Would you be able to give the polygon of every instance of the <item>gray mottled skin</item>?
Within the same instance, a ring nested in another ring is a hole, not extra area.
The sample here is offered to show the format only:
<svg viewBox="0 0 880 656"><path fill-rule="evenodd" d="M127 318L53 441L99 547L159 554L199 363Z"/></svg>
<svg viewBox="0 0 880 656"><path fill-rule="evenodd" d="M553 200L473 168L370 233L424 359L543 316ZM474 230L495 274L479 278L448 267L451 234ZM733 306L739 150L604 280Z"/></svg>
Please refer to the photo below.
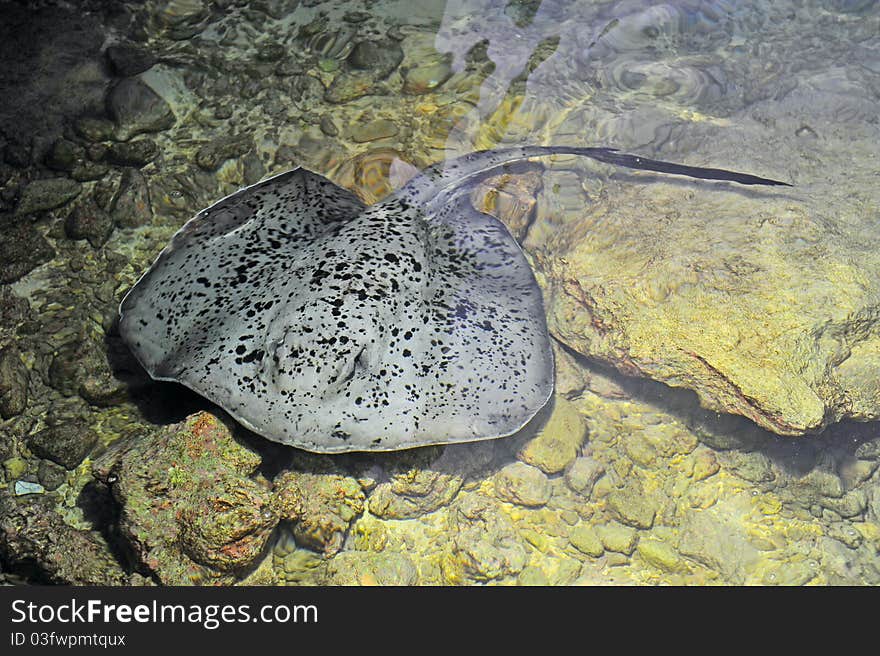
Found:
<svg viewBox="0 0 880 656"><path fill-rule="evenodd" d="M120 333L152 378L180 382L218 404L245 426L271 440L318 452L382 451L495 438L516 432L544 406L554 387L554 368L540 291L519 247L499 220L474 210L468 197L475 177L505 163L536 156L570 152L602 160L634 157L606 149L526 147L502 151L475 153L426 170L380 204L367 207L352 194L302 167L241 190L196 215L180 231L121 303ZM680 169L668 171L690 175L701 170L636 158L609 163L661 171L653 163Z"/></svg>

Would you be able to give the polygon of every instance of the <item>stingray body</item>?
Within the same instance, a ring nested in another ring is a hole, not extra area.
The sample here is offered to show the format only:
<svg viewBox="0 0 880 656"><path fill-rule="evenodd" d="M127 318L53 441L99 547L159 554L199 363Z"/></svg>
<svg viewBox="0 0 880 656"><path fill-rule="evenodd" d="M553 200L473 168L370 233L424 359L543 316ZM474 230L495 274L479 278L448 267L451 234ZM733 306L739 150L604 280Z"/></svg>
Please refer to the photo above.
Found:
<svg viewBox="0 0 880 656"><path fill-rule="evenodd" d="M617 165L748 184L784 184L718 169L700 169L646 159L603 148L529 147L474 153L441 166L431 166L383 201L368 207L348 191L301 167L239 191L197 214L176 235L121 303L119 332L152 378L179 382L217 403L245 426L266 438L316 452L382 451L495 438L515 433L545 405L554 387L554 367L540 291L522 251L500 221L473 208L468 195L480 175L508 162L559 153L582 155Z"/></svg>

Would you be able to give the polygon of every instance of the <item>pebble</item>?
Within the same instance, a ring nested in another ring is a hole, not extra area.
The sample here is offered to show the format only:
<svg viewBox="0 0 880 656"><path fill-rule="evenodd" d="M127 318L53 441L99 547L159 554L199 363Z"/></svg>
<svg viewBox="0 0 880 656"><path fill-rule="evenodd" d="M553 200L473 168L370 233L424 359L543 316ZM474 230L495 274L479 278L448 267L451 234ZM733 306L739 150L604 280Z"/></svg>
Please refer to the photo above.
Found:
<svg viewBox="0 0 880 656"><path fill-rule="evenodd" d="M46 156L45 162L48 167L57 171L70 172L85 156L85 150L82 146L63 138L55 141Z"/></svg>
<svg viewBox="0 0 880 656"><path fill-rule="evenodd" d="M111 215L116 225L123 227L138 227L150 223L153 218L153 212L150 200L148 187L145 176L139 170L131 168L125 168L122 175L118 192L112 203Z"/></svg>
<svg viewBox="0 0 880 656"><path fill-rule="evenodd" d="M349 65L358 70L370 71L377 82L389 76L403 61L404 55L403 51L398 43L389 39L379 41L365 40L356 44L346 60Z"/></svg>
<svg viewBox="0 0 880 656"><path fill-rule="evenodd" d="M630 479L623 488L614 490L608 495L607 500L608 505L623 523L636 528L647 529L652 527L657 512L656 501L654 497L646 495L642 487L636 480Z"/></svg>
<svg viewBox="0 0 880 656"><path fill-rule="evenodd" d="M361 71L353 71L349 72L342 72L336 76L324 93L324 101L335 104L341 104L373 93L374 85L374 81L372 76L369 72Z"/></svg>
<svg viewBox="0 0 880 656"><path fill-rule="evenodd" d="M78 135L91 142L99 142L108 140L112 138L114 130L113 123L107 119L90 117L85 116L77 119L74 123L74 129Z"/></svg>
<svg viewBox="0 0 880 656"><path fill-rule="evenodd" d="M579 551L587 555L598 558L603 555L605 548L601 539L597 531L591 526L579 526L572 530L569 536L570 543Z"/></svg>
<svg viewBox="0 0 880 656"><path fill-rule="evenodd" d="M355 125L351 131L351 139L357 143L365 143L395 136L398 132L398 127L393 121L385 119L379 119L370 122L364 125Z"/></svg>
<svg viewBox="0 0 880 656"><path fill-rule="evenodd" d="M545 505L551 496L551 489L549 479L541 470L521 462L516 462L506 466L498 472L495 478L495 490L498 497L505 501L512 503L529 507L539 507Z"/></svg>
<svg viewBox="0 0 880 656"><path fill-rule="evenodd" d="M635 549L637 538L637 532L632 528L616 522L611 522L604 525L600 525L596 527L596 531L605 549L609 551L631 555Z"/></svg>
<svg viewBox="0 0 880 656"><path fill-rule="evenodd" d="M159 60L156 56L147 50L137 46L128 44L110 45L105 51L105 56L112 72L116 75L122 77L128 77L136 75L145 71L152 67Z"/></svg>
<svg viewBox="0 0 880 656"><path fill-rule="evenodd" d="M69 470L75 468L93 448L97 443L97 434L82 422L69 421L61 424L44 429L30 436L27 441L28 448L39 457L48 459Z"/></svg>
<svg viewBox="0 0 880 656"><path fill-rule="evenodd" d="M48 490L52 491L56 489L66 482L67 478L67 470L63 467L49 460L41 459L37 474L38 479L43 486Z"/></svg>
<svg viewBox="0 0 880 656"><path fill-rule="evenodd" d="M108 92L106 103L108 113L116 125L115 138L121 141L126 141L136 134L161 131L174 126L175 117L169 105L151 88L137 78L124 78Z"/></svg>
<svg viewBox="0 0 880 656"><path fill-rule="evenodd" d="M217 138L201 147L196 154L196 163L203 169L209 171L216 171L223 162L229 159L242 156L253 147L253 139L248 135L225 135Z"/></svg>
<svg viewBox="0 0 880 656"><path fill-rule="evenodd" d="M25 187L15 211L17 216L54 209L63 205L76 197L82 190L81 184L68 178L51 178L32 181Z"/></svg>
<svg viewBox="0 0 880 656"><path fill-rule="evenodd" d="M639 555L649 564L663 571L670 572L678 572L684 569L684 561L674 548L666 542L654 539L640 540L637 547Z"/></svg>
<svg viewBox="0 0 880 656"><path fill-rule="evenodd" d="M575 405L561 397L557 397L550 418L534 439L530 439L519 451L518 458L524 462L540 469L547 474L555 474L561 472L576 459L586 436L586 425Z"/></svg>
<svg viewBox="0 0 880 656"><path fill-rule="evenodd" d="M574 461L565 474L565 480L570 489L587 498L590 497L593 487L598 479L604 474L604 466L597 461L587 457L579 457Z"/></svg>
<svg viewBox="0 0 880 656"><path fill-rule="evenodd" d="M332 137L336 137L339 133L339 129L330 116L324 116L320 119L320 128L323 133L328 136Z"/></svg>
<svg viewBox="0 0 880 656"><path fill-rule="evenodd" d="M38 483L20 480L15 482L14 491L16 496L22 496L32 494L41 494L45 492L44 487Z"/></svg>
<svg viewBox="0 0 880 656"><path fill-rule="evenodd" d="M404 76L403 92L416 95L428 93L440 87L452 74L452 69L449 62L445 59L413 68L407 70Z"/></svg>
<svg viewBox="0 0 880 656"><path fill-rule="evenodd" d="M55 251L34 225L28 222L10 224L4 228L3 237L0 241L0 284L15 282L39 266L55 258Z"/></svg>
<svg viewBox="0 0 880 656"><path fill-rule="evenodd" d="M159 152L158 144L151 139L141 139L126 142L114 143L109 146L106 155L107 160L116 165L125 166L141 167L155 159Z"/></svg>
<svg viewBox="0 0 880 656"><path fill-rule="evenodd" d="M22 413L27 405L29 382L28 370L21 358L19 351L14 346L8 346L0 350L0 418L9 419Z"/></svg>

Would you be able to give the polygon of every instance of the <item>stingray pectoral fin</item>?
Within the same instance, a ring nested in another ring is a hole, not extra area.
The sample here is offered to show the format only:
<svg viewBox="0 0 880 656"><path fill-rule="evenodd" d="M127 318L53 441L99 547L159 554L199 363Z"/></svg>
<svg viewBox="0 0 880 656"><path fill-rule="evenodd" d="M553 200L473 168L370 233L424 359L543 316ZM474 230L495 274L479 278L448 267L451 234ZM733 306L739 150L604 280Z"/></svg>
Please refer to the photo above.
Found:
<svg viewBox="0 0 880 656"><path fill-rule="evenodd" d="M227 340L258 331L248 327L248 312L255 316L254 307L265 308L274 303L271 285L266 283L266 275L281 276L295 254L302 252L302 246L333 232L364 210L364 204L350 192L301 167L263 181L232 194L195 215L178 231L150 268L124 298L120 308L120 334L151 376L168 380L183 371L194 380L185 383L212 399L211 376L224 376L222 364L229 356L224 350L232 349L232 357L243 357L234 351L238 344L227 345ZM249 346L248 353L259 351Z"/></svg>
<svg viewBox="0 0 880 656"><path fill-rule="evenodd" d="M432 365L422 380L423 395L435 401L426 405L420 426L425 435L450 435L458 442L508 435L520 429L546 404L554 388L554 364L541 293L530 267L516 241L500 221L475 209L468 193L460 193L429 221L429 242L433 268L428 300L433 310L432 332L426 335L424 349Z"/></svg>

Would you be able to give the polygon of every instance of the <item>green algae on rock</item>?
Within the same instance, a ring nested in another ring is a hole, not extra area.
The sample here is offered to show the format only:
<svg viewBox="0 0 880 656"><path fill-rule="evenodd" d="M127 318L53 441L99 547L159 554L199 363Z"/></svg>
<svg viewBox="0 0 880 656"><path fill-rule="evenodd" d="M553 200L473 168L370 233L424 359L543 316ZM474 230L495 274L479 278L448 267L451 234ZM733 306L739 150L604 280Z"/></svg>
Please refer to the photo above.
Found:
<svg viewBox="0 0 880 656"><path fill-rule="evenodd" d="M150 439L132 436L115 444L93 464L94 475L109 486L120 507L119 530L139 563L166 584L230 583L260 557L272 531L281 519L297 519L298 506L288 495L275 495L269 484L254 476L261 460L257 454L235 438L221 421L205 412L192 416L180 424L169 426Z"/></svg>

